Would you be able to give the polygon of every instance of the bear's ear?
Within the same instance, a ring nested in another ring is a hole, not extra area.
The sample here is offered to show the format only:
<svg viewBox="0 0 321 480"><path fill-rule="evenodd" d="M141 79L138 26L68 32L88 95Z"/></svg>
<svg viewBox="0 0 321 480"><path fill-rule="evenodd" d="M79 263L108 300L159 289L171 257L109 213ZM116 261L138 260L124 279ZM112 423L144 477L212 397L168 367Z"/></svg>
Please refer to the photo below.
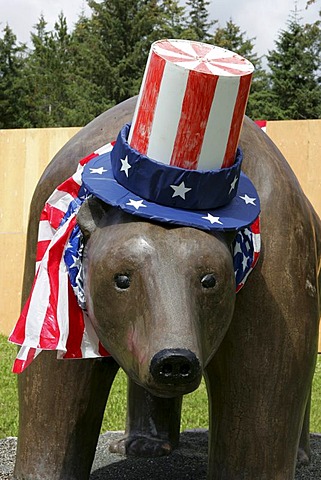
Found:
<svg viewBox="0 0 321 480"><path fill-rule="evenodd" d="M82 204L78 212L77 217L77 222L85 238L88 239L98 226L106 212L109 208L111 207L95 197L90 197Z"/></svg>

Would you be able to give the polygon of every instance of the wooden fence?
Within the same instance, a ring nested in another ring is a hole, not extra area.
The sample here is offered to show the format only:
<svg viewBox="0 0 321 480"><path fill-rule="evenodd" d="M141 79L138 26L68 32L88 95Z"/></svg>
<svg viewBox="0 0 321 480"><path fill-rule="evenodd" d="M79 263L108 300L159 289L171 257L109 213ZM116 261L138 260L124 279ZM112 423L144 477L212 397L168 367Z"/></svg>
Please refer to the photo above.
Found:
<svg viewBox="0 0 321 480"><path fill-rule="evenodd" d="M8 334L13 326L19 314L21 297L21 289L25 249L25 243L30 201L37 182L46 165L58 150L77 132L80 128L54 128L50 129L0 130L0 246L2 253L2 258L0 274L0 333ZM309 120L307 121L279 121L267 122L267 133L280 149L287 159L298 178L303 189L321 218L321 120ZM321 340L318 348L321 352Z"/></svg>
<svg viewBox="0 0 321 480"><path fill-rule="evenodd" d="M24 261L26 236L30 202L37 182L46 166L58 150L77 132L80 128L53 128L55 129L0 130L0 248L2 252L2 258L0 274L0 333L9 334L19 314L21 299L21 290Z"/></svg>

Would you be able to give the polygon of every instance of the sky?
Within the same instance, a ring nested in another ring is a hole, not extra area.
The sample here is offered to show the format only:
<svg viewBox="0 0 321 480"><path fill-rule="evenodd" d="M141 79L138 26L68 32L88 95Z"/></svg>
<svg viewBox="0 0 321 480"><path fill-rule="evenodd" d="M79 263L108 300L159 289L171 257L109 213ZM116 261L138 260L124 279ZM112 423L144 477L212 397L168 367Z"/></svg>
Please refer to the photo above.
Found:
<svg viewBox="0 0 321 480"><path fill-rule="evenodd" d="M220 26L224 26L227 20L231 19L246 32L246 38L255 38L255 51L260 57L275 47L275 42L281 30L286 28L286 23L290 13L294 10L295 0L212 0L209 9L211 19L217 19ZM48 23L48 29L52 28L61 10L65 14L70 30L72 28L82 10L86 13L91 12L85 0L0 0L0 31L8 23L20 42L28 42L30 38L30 32L42 13ZM318 19L318 10L321 10L321 4L320 0L306 10L305 7L308 0L297 0L298 15L307 23L311 23Z"/></svg>

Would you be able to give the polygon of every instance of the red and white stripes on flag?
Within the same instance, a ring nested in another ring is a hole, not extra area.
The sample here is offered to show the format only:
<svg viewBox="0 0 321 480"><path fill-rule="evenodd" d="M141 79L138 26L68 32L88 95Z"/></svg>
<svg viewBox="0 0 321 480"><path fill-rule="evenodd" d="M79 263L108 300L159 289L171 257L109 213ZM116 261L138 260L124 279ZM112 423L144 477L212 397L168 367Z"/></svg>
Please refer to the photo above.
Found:
<svg viewBox="0 0 321 480"><path fill-rule="evenodd" d="M253 69L253 65L242 57L225 49L197 42L180 40L164 40L153 43L148 60L134 116L129 139L130 145L141 153L164 163L190 169L211 169L231 166L234 162L235 156L249 93Z"/></svg>
<svg viewBox="0 0 321 480"><path fill-rule="evenodd" d="M87 157L80 162L76 173L57 188L47 201L42 212L39 224L36 263L36 273L31 292L14 329L9 337L10 341L22 346L14 363L13 373L21 373L42 350L57 350L57 358L87 358L109 356L108 352L103 348L86 314L79 306L70 282L66 265L64 261L64 252L76 223L76 216L79 206L75 201L78 197L81 185L81 176L84 165L93 158L112 149L112 145L108 144ZM74 201L75 206L71 208Z"/></svg>
<svg viewBox="0 0 321 480"><path fill-rule="evenodd" d="M267 122L266 120L256 120L255 122L266 134L266 130Z"/></svg>

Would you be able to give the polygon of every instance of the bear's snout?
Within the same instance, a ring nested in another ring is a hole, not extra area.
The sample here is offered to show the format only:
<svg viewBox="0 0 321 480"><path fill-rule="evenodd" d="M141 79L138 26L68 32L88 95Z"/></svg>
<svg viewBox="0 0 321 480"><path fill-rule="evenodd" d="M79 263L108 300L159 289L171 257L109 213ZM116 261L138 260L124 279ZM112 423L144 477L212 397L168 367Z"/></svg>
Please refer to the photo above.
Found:
<svg viewBox="0 0 321 480"><path fill-rule="evenodd" d="M195 354L189 350L183 349L164 349L155 354L150 363L150 372L155 383L161 384L174 385L176 386L192 384L200 381L201 375L202 373L200 363Z"/></svg>

